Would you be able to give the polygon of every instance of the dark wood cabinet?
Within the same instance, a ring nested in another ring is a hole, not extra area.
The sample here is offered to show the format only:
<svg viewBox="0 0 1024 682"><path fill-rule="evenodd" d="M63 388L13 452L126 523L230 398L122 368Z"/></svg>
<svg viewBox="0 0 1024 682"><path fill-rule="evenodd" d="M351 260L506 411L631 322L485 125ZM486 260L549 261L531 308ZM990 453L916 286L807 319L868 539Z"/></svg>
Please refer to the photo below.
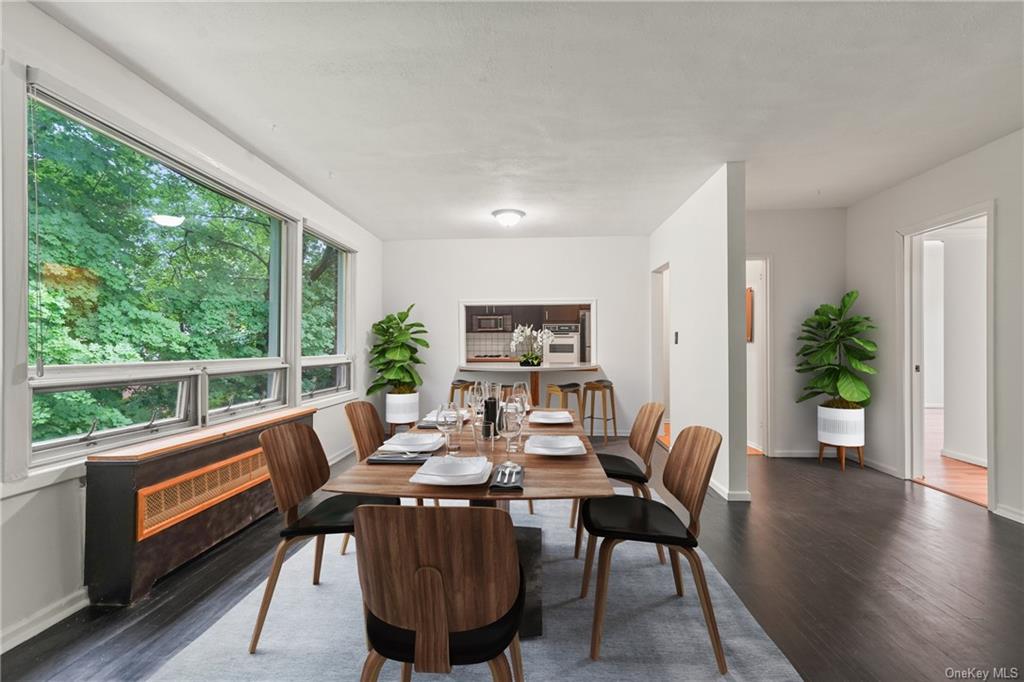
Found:
<svg viewBox="0 0 1024 682"><path fill-rule="evenodd" d="M540 329L544 321L543 311L544 307L540 305L521 305L514 307L513 318L513 326L526 325L531 325L535 329Z"/></svg>
<svg viewBox="0 0 1024 682"><path fill-rule="evenodd" d="M577 323L579 320L579 313L581 306L577 304L569 305L554 305L544 306L545 320L546 323Z"/></svg>

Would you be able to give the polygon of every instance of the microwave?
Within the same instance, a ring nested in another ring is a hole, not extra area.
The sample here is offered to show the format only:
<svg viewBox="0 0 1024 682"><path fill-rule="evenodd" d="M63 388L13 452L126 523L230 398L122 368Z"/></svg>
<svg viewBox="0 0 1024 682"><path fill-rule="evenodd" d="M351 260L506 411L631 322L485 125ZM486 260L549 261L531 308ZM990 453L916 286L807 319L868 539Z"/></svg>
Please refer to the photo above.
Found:
<svg viewBox="0 0 1024 682"><path fill-rule="evenodd" d="M504 315L472 315L472 332L512 332L512 314Z"/></svg>

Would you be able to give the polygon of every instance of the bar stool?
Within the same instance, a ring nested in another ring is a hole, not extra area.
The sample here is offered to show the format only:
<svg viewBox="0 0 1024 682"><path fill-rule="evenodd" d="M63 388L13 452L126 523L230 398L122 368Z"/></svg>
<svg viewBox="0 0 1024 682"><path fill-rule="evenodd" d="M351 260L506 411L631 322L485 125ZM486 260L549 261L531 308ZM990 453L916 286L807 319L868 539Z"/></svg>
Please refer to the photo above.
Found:
<svg viewBox="0 0 1024 682"><path fill-rule="evenodd" d="M582 391L579 383L574 383L556 384L548 384L546 388L546 407L551 407L551 400L553 396L558 396L560 400L560 407L568 409L569 405L568 395L575 395L578 407L578 414L581 420L582 426L583 404Z"/></svg>
<svg viewBox="0 0 1024 682"><path fill-rule="evenodd" d="M448 401L449 403L454 402L454 395L457 390L459 393L459 403L460 407L465 407L465 395L467 391L469 391L473 384L472 381L461 379L456 379L451 381Z"/></svg>
<svg viewBox="0 0 1024 682"><path fill-rule="evenodd" d="M601 398L602 417L604 437L604 444L608 443L607 423L610 419L613 424L613 435L617 435L617 429L614 386L612 381L604 379L585 382L583 389L583 405L585 411L587 402L588 394L590 399L590 417L583 416L581 424L590 418L590 437L594 436L594 422L596 418L595 397L600 392ZM608 404L609 397L612 405L609 417Z"/></svg>

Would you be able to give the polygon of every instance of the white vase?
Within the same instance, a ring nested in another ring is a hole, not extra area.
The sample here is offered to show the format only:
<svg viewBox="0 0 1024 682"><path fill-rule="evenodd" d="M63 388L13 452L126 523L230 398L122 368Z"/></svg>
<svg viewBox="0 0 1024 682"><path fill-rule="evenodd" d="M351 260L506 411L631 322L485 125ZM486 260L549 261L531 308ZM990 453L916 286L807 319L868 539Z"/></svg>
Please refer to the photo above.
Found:
<svg viewBox="0 0 1024 682"><path fill-rule="evenodd" d="M818 406L817 411L817 419L818 442L826 444L847 447L856 447L864 445L864 416L865 412L864 408L850 409L843 409Z"/></svg>
<svg viewBox="0 0 1024 682"><path fill-rule="evenodd" d="M386 393L386 422L393 424L407 424L419 421L419 397L417 392L404 394L390 393Z"/></svg>

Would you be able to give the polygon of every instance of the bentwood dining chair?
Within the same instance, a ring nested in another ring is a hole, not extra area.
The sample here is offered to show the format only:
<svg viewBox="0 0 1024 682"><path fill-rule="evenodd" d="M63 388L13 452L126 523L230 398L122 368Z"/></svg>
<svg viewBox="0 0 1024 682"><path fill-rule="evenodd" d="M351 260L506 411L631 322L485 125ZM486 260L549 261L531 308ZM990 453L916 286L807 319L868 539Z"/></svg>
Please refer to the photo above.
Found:
<svg viewBox="0 0 1024 682"><path fill-rule="evenodd" d="M356 557L365 610L368 651L362 671L361 682L374 682L387 659L403 662L402 680L409 680L412 672L450 673L453 666L488 663L493 681L509 682L513 679L504 650L510 649L514 680L524 680L518 633L525 595L513 524L507 511L480 507L418 507L362 506L356 510L355 529L361 545Z"/></svg>
<svg viewBox="0 0 1024 682"><path fill-rule="evenodd" d="M650 500L651 496L648 485L651 474L651 456L664 413L663 403L649 402L641 406L631 429L628 442L630 447L644 465L643 470L634 460L623 456L598 453L597 456L608 478L630 484L635 495ZM576 539L574 557L579 558L584 527L578 521L578 503L574 501L570 526L576 521ZM665 559L663 547L658 544L657 549L659 560L664 565Z"/></svg>
<svg viewBox="0 0 1024 682"><path fill-rule="evenodd" d="M596 661L599 657L612 553L616 545L626 540L663 545L669 548L677 595L683 596L683 582L677 554L682 554L689 561L720 674L726 674L727 667L701 560L696 548L700 526L699 521L711 474L722 440L718 432L704 426L689 426L681 432L670 451L663 475L663 486L689 512L689 524L685 525L672 509L660 502L638 497L620 496L585 499L581 506L581 518L589 535L581 596L586 597L596 547L595 538L605 538L601 543L590 655Z"/></svg>
<svg viewBox="0 0 1024 682"><path fill-rule="evenodd" d="M288 546L297 541L315 536L316 547L313 574L313 585L319 584L325 538L328 534L351 533L354 527L354 511L360 504L399 505L400 499L392 497L349 495L333 495L314 506L304 514L299 514L299 505L326 483L330 475L329 464L319 439L314 430L306 424L288 423L263 431L258 438L266 460L276 504L285 517L285 526L280 533L282 539L277 547L248 652L255 653Z"/></svg>

